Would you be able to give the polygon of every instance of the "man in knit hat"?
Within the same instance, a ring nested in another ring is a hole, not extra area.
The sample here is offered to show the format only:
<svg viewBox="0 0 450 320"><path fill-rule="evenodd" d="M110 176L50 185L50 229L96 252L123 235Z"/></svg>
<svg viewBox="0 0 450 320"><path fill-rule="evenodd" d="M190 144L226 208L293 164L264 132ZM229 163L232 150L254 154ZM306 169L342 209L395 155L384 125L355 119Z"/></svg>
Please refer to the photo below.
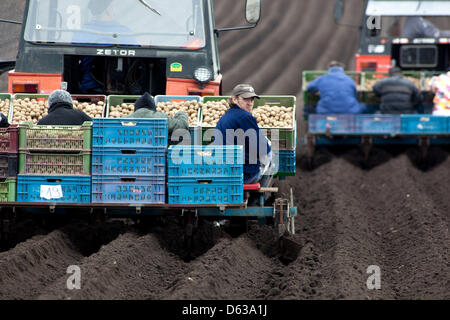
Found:
<svg viewBox="0 0 450 320"><path fill-rule="evenodd" d="M173 118L165 113L156 111L156 105L152 96L147 92L137 99L134 105L134 112L130 114L123 117L124 118L164 118L168 119L168 131L169 137L174 130L180 129L189 130L188 118L186 113L182 111L178 111Z"/></svg>
<svg viewBox="0 0 450 320"><path fill-rule="evenodd" d="M49 108L48 115L42 118L38 123L38 125L82 125L86 121L92 121L92 118L82 111L73 109L73 103L72 99L70 95L67 91L63 90L55 90L49 95L48 102Z"/></svg>

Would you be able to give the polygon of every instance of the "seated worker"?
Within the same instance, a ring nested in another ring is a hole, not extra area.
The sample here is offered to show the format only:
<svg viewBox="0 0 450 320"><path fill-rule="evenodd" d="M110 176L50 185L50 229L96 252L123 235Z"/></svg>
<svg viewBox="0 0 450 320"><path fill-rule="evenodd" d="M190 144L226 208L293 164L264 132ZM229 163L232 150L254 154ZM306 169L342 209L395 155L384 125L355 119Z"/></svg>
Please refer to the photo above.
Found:
<svg viewBox="0 0 450 320"><path fill-rule="evenodd" d="M344 73L344 69L342 64L336 61L331 61L329 64L329 72L310 82L307 86L307 91L315 93L320 93L320 99L317 105L316 113L321 114L351 114L364 113L367 107L363 104L358 102L356 85L354 80Z"/></svg>
<svg viewBox="0 0 450 320"><path fill-rule="evenodd" d="M112 4L113 0L89 0L88 7L92 15L92 19L83 25L80 32L75 33L71 43L83 43L101 45L110 45L117 44L138 46L137 40L128 34L133 32L128 28L119 23L120 18ZM94 73L96 58L95 56L85 56L80 59L81 80L78 85L81 93L92 94L102 94L105 90L104 85L100 80L95 77ZM82 31L92 31L90 32L81 32ZM115 36L110 35L114 32Z"/></svg>
<svg viewBox="0 0 450 320"><path fill-rule="evenodd" d="M263 133L258 126L257 121L251 112L253 107L255 97L259 98L253 87L247 84L238 84L232 91L229 101L230 108L227 111L219 120L216 126L214 140L214 145L244 145L244 163L243 167L244 179L244 184L251 184L259 182L261 186L268 186L271 182L271 166L272 154L270 145ZM240 130L243 134L238 134Z"/></svg>
<svg viewBox="0 0 450 320"><path fill-rule="evenodd" d="M416 108L421 104L421 94L414 84L414 83L402 77L401 70L397 67L389 68L389 77L379 81L373 86L374 93L381 98L380 109L379 113L386 114L409 114L416 113Z"/></svg>
<svg viewBox="0 0 450 320"><path fill-rule="evenodd" d="M188 134L189 127L187 114L183 111L179 111L172 117L165 113L156 111L156 105L152 96L146 91L142 96L137 99L134 105L134 112L121 118L164 118L168 119L168 126L169 142L171 141L170 137L175 130L180 129L186 130Z"/></svg>
<svg viewBox="0 0 450 320"><path fill-rule="evenodd" d="M49 108L48 110L48 114L40 120L37 124L40 125L82 125L86 121L92 121L92 118L82 111L73 109L73 103L71 95L67 91L58 89L53 91L49 96L48 101Z"/></svg>
<svg viewBox="0 0 450 320"><path fill-rule="evenodd" d="M434 24L420 16L409 16L406 20L403 26L402 37L413 38L433 38L446 37L450 37L450 30L441 30L434 25Z"/></svg>
<svg viewBox="0 0 450 320"><path fill-rule="evenodd" d="M9 123L7 117L2 113L0 113L0 118L1 116L0 123L0 127L9 127Z"/></svg>

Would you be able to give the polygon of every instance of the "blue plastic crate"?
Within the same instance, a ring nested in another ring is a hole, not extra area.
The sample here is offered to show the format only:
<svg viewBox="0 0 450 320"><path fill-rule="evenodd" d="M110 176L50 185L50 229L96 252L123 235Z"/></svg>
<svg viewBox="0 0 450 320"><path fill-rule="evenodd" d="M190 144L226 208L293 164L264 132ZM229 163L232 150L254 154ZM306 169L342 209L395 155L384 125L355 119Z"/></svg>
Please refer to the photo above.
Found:
<svg viewBox="0 0 450 320"><path fill-rule="evenodd" d="M356 124L355 133L362 134L385 134L394 135L400 133L401 129L401 119L400 115L356 115Z"/></svg>
<svg viewBox="0 0 450 320"><path fill-rule="evenodd" d="M226 178L224 177L217 177L212 179L202 178L172 178L168 179L168 204L220 204L243 203L243 177Z"/></svg>
<svg viewBox="0 0 450 320"><path fill-rule="evenodd" d="M91 176L51 176L41 176L17 175L17 202L53 202L76 203L87 203L91 202Z"/></svg>
<svg viewBox="0 0 450 320"><path fill-rule="evenodd" d="M292 150L273 150L273 161L275 164L274 168L275 172L275 173L282 174L288 174L295 173L296 171L296 150L294 149Z"/></svg>
<svg viewBox="0 0 450 320"><path fill-rule="evenodd" d="M193 146L181 146L170 146L168 150L168 178L175 177L243 177L243 147L238 145L237 146L231 145Z"/></svg>
<svg viewBox="0 0 450 320"><path fill-rule="evenodd" d="M328 133L333 134L353 134L355 131L355 115L344 114L334 115L311 114L308 119L308 132L316 134L324 134Z"/></svg>
<svg viewBox="0 0 450 320"><path fill-rule="evenodd" d="M93 119L92 134L92 147L124 147L128 148L139 147L167 147L168 143L168 120L163 118L153 118L149 119L139 118L121 118L117 119L111 118L98 118Z"/></svg>
<svg viewBox="0 0 450 320"><path fill-rule="evenodd" d="M165 181L165 176L124 177L114 176L92 176L92 203L165 203L166 188Z"/></svg>
<svg viewBox="0 0 450 320"><path fill-rule="evenodd" d="M448 133L448 116L435 116L426 114L418 115L401 115L401 134L422 134L426 133L433 134L437 134Z"/></svg>
<svg viewBox="0 0 450 320"><path fill-rule="evenodd" d="M92 175L104 175L137 176L160 175L165 176L166 158L166 147L139 148L127 149L112 147L94 147L92 154Z"/></svg>

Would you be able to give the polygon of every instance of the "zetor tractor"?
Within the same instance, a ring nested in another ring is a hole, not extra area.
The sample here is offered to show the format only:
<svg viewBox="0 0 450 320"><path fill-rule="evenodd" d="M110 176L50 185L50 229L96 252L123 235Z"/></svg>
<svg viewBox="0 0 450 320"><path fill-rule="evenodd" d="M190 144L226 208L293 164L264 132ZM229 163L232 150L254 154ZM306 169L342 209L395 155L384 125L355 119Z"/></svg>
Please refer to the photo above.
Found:
<svg viewBox="0 0 450 320"><path fill-rule="evenodd" d="M405 71L418 71L422 70L437 71L448 71L450 56L450 1L426 1L378 0L365 0L362 24L357 26L361 31L359 50L356 56L356 71L367 71L386 72L393 64ZM340 21L344 11L344 0L336 0L334 10L334 17L337 24L350 26Z"/></svg>
<svg viewBox="0 0 450 320"><path fill-rule="evenodd" d="M250 25L239 27L216 29L213 0L136 0L132 1L110 0L27 0L24 15L17 59L15 62L3 62L2 71L15 69L9 73L8 88L9 93L36 93L47 94L56 89L63 88L74 94L86 93L117 94L142 94L147 91L152 95L220 95L222 79L217 41L220 31L254 28L260 19L260 0L246 0L245 15L247 21ZM95 86L85 85L86 80ZM15 22L2 19L3 22Z"/></svg>

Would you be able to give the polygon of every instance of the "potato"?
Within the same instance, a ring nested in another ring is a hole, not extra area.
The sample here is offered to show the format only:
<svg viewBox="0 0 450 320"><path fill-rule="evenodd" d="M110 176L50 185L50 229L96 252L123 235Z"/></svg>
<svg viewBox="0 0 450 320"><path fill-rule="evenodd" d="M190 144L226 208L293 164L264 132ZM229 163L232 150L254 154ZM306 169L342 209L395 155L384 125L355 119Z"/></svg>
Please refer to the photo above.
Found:
<svg viewBox="0 0 450 320"><path fill-rule="evenodd" d="M41 100L37 101L36 99L24 98L26 99L13 99L13 116L12 123L19 123L23 121L30 121L36 124L43 117L47 115L48 111L48 100L42 101Z"/></svg>
<svg viewBox="0 0 450 320"><path fill-rule="evenodd" d="M8 117L10 106L10 100L8 99L2 100L4 99L0 99L0 112L6 116L7 117Z"/></svg>
<svg viewBox="0 0 450 320"><path fill-rule="evenodd" d="M126 115L128 115L134 112L134 104L132 103L121 103L121 104L114 106L110 106L109 114L108 117L111 118L120 118Z"/></svg>
<svg viewBox="0 0 450 320"><path fill-rule="evenodd" d="M202 107L203 121L201 124L201 126L211 127L215 127L218 121L223 114L228 110L229 106L227 101L223 99L219 101L209 101L202 104Z"/></svg>
<svg viewBox="0 0 450 320"><path fill-rule="evenodd" d="M157 102L157 111L165 113L170 116L173 117L177 112L181 111L185 112L188 117L188 122L189 126L198 126L198 111L200 107L201 103L200 103L195 100L189 100L191 101L168 102Z"/></svg>
<svg viewBox="0 0 450 320"><path fill-rule="evenodd" d="M294 117L293 112L293 107L277 106L273 106L266 105L262 106L253 108L252 113L256 119L259 127L270 128L290 128L294 125L293 121Z"/></svg>
<svg viewBox="0 0 450 320"><path fill-rule="evenodd" d="M82 110L84 112L89 116L92 118L99 118L103 116L104 101L99 101L96 103L91 103L85 102L81 103L77 100L73 100L74 109L78 110Z"/></svg>

